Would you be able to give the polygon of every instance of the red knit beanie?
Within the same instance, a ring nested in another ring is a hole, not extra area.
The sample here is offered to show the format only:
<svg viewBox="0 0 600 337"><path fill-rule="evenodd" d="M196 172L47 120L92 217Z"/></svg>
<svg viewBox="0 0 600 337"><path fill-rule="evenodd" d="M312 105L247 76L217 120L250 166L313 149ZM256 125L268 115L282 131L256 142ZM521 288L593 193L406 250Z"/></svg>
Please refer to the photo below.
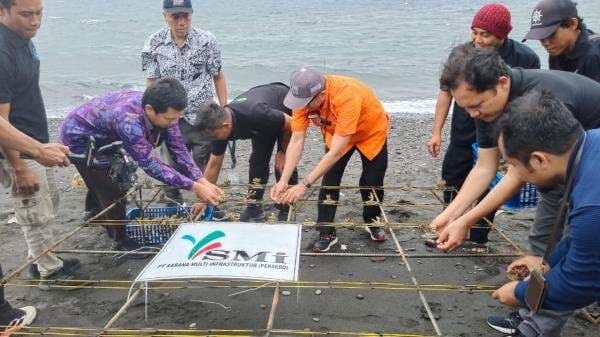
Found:
<svg viewBox="0 0 600 337"><path fill-rule="evenodd" d="M471 28L477 28L484 29L500 39L506 38L512 29L511 22L511 15L509 10L505 5L497 3L485 5L478 11L473 20Z"/></svg>

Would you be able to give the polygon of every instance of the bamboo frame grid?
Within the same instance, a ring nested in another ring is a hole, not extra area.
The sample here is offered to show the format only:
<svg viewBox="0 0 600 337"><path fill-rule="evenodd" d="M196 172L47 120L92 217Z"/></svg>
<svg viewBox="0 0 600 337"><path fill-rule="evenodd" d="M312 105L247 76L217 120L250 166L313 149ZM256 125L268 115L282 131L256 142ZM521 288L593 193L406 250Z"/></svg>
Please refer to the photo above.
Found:
<svg viewBox="0 0 600 337"><path fill-rule="evenodd" d="M382 256L399 258L402 263L395 265L404 267L410 277L412 284L367 282L276 282L267 284L259 281L249 281L241 282L205 280L171 281L149 282L150 286L141 285L102 328L50 327L26 327L11 334L15 335L90 336L265 336L349 336L430 337L422 334L338 331L323 331L280 329L274 328L281 289L290 288L323 288L352 290L367 289L382 291L411 291L417 293L435 333L432 337L443 335L431 310L425 294L429 292L473 292L492 293L497 287L488 285L420 284L414 274L409 259L416 258L488 257L515 257L524 255L523 250L494 224L488 220L488 224L513 248L513 252L474 254L407 254L397 238L395 230L410 228L424 228L425 224L390 222L385 208L403 207L407 208L416 207L446 206L437 193L440 187L412 187L405 185L376 187L372 186L327 186L328 189L370 189L375 200L360 203L350 202L335 202L335 205L358 205L379 207L383 220L376 225L388 230L396 248L396 253L313 253L303 252L302 256L330 256L350 258ZM216 329L204 330L126 329L113 329L112 327L125 313L129 307L143 291L171 289L216 288L256 289L257 287L273 289L272 304L267 317L267 324L263 330L240 329L230 330ZM15 279L18 275L30 265L49 252L59 253L113 255L121 252L110 251L78 250L62 250L58 249L61 244L85 228L110 225L119 226L125 225L126 221L115 221L97 220L118 203L137 193L140 197L135 203L144 210L154 203L164 186L158 184L152 198L145 203L142 198L142 186L138 186L94 217L58 239L46 250L0 280L1 285L20 287L37 287L37 282ZM439 203L381 202L374 190L378 188L408 191L419 190L431 193ZM132 281L126 280L91 280L90 284L83 287L93 289L128 290ZM286 223L290 223L304 204L317 202L311 196L319 186L313 186L308 196L297 204L291 206ZM365 223L339 222L326 225L349 228L364 227ZM266 202L247 200L229 200L228 204L243 205ZM227 185L226 187L265 188L269 186L253 184L245 185ZM61 285L47 284L49 288L69 288L67 280L59 280ZM315 227L316 223L300 223L308 227Z"/></svg>

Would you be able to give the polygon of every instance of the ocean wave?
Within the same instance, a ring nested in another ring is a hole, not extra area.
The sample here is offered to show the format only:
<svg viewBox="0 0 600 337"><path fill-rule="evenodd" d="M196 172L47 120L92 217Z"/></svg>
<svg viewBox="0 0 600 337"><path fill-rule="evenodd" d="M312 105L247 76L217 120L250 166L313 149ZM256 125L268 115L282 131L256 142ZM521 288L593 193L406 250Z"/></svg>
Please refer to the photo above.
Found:
<svg viewBox="0 0 600 337"><path fill-rule="evenodd" d="M407 100L389 101L383 100L382 103L386 111L391 114L433 114L435 106L436 100L434 99L415 99L413 100Z"/></svg>
<svg viewBox="0 0 600 337"><path fill-rule="evenodd" d="M416 99L412 100L383 100L382 103L386 111L391 115L412 114L419 114L430 115L434 114L434 110L436 101L435 99ZM47 115L51 118L63 118L74 106L64 107L51 109ZM78 101L82 102L94 97L94 95L87 95L74 95L73 98ZM135 90L144 90L144 87L134 87Z"/></svg>

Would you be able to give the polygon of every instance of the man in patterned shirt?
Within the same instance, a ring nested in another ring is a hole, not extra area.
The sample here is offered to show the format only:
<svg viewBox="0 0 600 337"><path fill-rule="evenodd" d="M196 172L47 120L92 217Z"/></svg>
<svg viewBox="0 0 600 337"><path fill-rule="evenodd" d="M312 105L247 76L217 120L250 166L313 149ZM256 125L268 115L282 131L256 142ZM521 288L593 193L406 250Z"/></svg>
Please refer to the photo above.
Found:
<svg viewBox="0 0 600 337"><path fill-rule="evenodd" d="M119 141L123 141L123 147L128 153L148 175L170 186L192 191L205 202L211 204L217 204L224 192L206 180L201 170L196 166L183 142L177 122L182 116L187 104L186 90L178 80L171 78L162 78L148 88L144 93L128 89L110 93L90 100L70 113L64 120L60 134L61 142L69 147L73 154L83 154L87 149L90 136L94 137L97 148ZM113 153L96 155L99 164L92 168L76 165L78 170L97 203L96 207L104 209L124 196L127 192L124 187L114 183L110 176L110 166ZM115 250L131 250L139 248L136 242L128 238L124 226L107 226L106 229L109 236L116 241ZM165 144L175 163L174 169L164 163L151 151L161 143ZM102 217L106 220L121 220L125 218L125 203L120 202Z"/></svg>
<svg viewBox="0 0 600 337"><path fill-rule="evenodd" d="M146 42L142 54L142 70L146 72L146 82L148 86L158 79L167 76L176 78L182 82L188 92L188 107L185 112L185 117L178 122L186 146L192 153L195 163L203 170L210 156L211 142L204 139L200 131L192 127L196 118L194 112L201 104L213 102L213 82L216 91L219 103L223 107L227 102L227 90L225 78L222 69L221 52L214 36L210 32L201 30L191 26L191 22L193 10L191 0L164 0L163 4L166 27L151 35ZM168 189L165 196L179 202L182 198L178 189ZM161 157L167 164L173 164L165 148L161 146Z"/></svg>

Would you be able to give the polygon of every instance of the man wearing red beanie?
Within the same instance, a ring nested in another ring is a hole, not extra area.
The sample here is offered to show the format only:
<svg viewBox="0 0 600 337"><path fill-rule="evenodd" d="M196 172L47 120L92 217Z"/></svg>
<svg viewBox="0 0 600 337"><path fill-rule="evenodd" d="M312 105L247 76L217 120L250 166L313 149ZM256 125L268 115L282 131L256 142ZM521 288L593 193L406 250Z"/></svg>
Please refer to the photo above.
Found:
<svg viewBox="0 0 600 337"><path fill-rule="evenodd" d="M467 43L479 48L493 48L497 50L506 63L512 67L520 67L530 69L540 69L540 61L537 55L528 47L521 43L507 38L512 28L510 11L505 5L494 3L483 6L476 14L473 19L471 29L471 41ZM456 195L456 191L460 190L473 165L473 157L472 144L476 142L475 123L466 111L455 103L453 110L449 145L444 158L442 169L442 178L449 190L444 193L444 202L448 205ZM440 89L436 104L433 134L427 145L431 155L437 157L441 150L442 131L452 103L451 92ZM489 224L482 218L470 232L470 243L463 246L475 252L483 252L487 250ZM494 212L485 218L493 222ZM450 57L455 53L458 48L454 48Z"/></svg>

